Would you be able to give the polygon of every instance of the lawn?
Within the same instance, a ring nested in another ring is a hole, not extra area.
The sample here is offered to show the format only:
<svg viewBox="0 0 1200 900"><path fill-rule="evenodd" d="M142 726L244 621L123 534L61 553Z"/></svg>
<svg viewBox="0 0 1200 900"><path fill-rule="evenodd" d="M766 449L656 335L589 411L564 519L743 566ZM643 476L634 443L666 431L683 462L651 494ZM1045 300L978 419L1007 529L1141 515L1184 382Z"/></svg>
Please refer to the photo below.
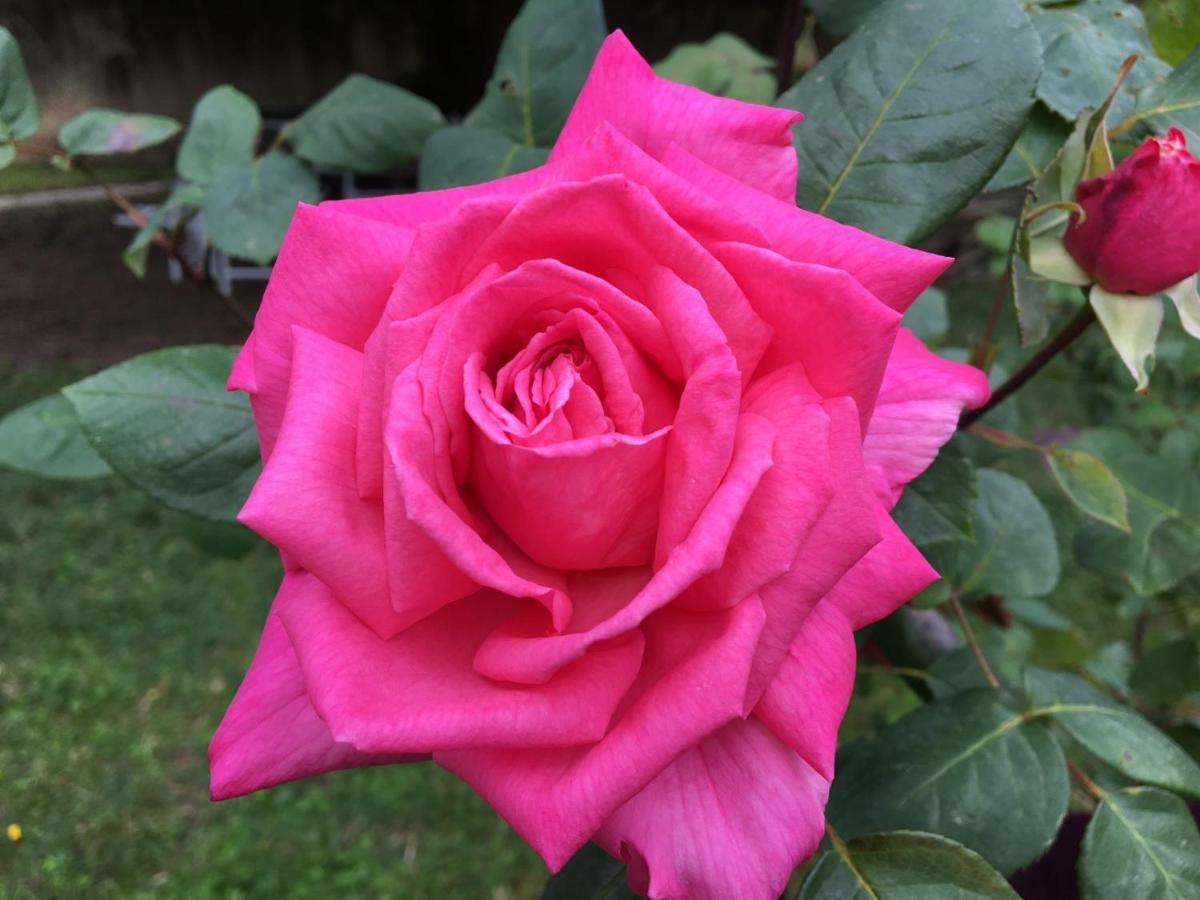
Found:
<svg viewBox="0 0 1200 900"><path fill-rule="evenodd" d="M280 570L271 548L230 533L203 532L114 479L78 484L52 483L0 470L0 829L19 824L20 840L0 836L0 897L285 897L523 898L536 896L546 875L540 861L467 786L429 765L340 772L218 805L208 801L206 746L252 654ZM71 379L75 372L55 369L0 375L0 413Z"/></svg>

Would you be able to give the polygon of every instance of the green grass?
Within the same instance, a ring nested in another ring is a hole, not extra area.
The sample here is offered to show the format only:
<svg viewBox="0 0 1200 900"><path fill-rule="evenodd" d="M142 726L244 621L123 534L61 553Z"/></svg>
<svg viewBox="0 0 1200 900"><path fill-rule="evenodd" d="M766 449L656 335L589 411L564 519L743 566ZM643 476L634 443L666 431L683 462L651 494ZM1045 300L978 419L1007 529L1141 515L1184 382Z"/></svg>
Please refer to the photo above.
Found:
<svg viewBox="0 0 1200 900"><path fill-rule="evenodd" d="M52 483L0 470L0 897L286 897L524 898L536 896L546 875L540 861L469 788L429 764L335 773L216 805L208 801L206 745L249 661L279 574L277 558L265 544L243 545L241 557L207 553L196 542L240 544L210 532L196 535L191 520L168 512L115 479L75 484ZM0 411L53 389L75 373L60 370L0 376ZM13 822L24 831L18 842L2 836Z"/></svg>

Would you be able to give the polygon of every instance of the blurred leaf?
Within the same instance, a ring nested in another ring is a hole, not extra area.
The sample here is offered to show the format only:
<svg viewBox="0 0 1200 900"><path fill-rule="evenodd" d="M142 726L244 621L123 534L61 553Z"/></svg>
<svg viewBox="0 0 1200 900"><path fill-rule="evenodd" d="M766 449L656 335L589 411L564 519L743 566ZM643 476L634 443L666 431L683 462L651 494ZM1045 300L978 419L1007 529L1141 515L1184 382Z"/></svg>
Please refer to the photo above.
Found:
<svg viewBox="0 0 1200 900"><path fill-rule="evenodd" d="M163 226L170 212L177 209L185 208L198 209L203 203L204 189L197 185L184 183L176 186L166 200L148 217L147 221L138 231L123 253L122 259L126 266L139 278L144 277L148 252L155 233Z"/></svg>
<svg viewBox="0 0 1200 900"><path fill-rule="evenodd" d="M976 851L1002 872L1009 873L1036 859L1052 842L1066 810L1069 790L1062 751L1044 728L1003 704L996 690L970 690L926 705L884 729L876 738L855 747L841 764L831 792L828 814L838 831L847 838L879 831L910 829L930 831L960 842Z"/></svg>
<svg viewBox="0 0 1200 900"><path fill-rule="evenodd" d="M804 881L796 900L904 900L918 897L922 900L962 900L966 898L1019 898L1005 879L977 854L958 843L933 834L900 831L863 837L844 843L835 840L832 849L823 853Z"/></svg>
<svg viewBox="0 0 1200 900"><path fill-rule="evenodd" d="M251 161L257 141L260 127L260 114L254 101L228 84L209 90L196 104L176 158L176 170L180 177L204 185L211 183L222 168L229 165L245 165Z"/></svg>
<svg viewBox="0 0 1200 900"><path fill-rule="evenodd" d="M1018 621L1030 627L1048 631L1068 631L1074 626L1071 621L1043 600L1039 600L1023 597L1014 597L1006 601L1006 607Z"/></svg>
<svg viewBox="0 0 1200 900"><path fill-rule="evenodd" d="M1071 124L1039 103L1034 105L1024 128L1008 156L984 189L988 191L996 191L1021 185L1038 179L1070 134Z"/></svg>
<svg viewBox="0 0 1200 900"><path fill-rule="evenodd" d="M1069 120L1074 120L1085 108L1099 106L1113 85L1122 62L1130 55L1137 54L1139 58L1113 104L1114 113L1118 119L1132 112L1136 90L1169 73L1169 67L1154 55L1141 13L1136 7L1121 0L1088 0L1082 3L1041 8L1030 12L1043 48L1043 71L1036 94L1050 109Z"/></svg>
<svg viewBox="0 0 1200 900"><path fill-rule="evenodd" d="M110 468L96 453L88 442L72 406L61 394L55 393L21 407L0 418L0 465L48 478L63 479L92 479L110 474Z"/></svg>
<svg viewBox="0 0 1200 900"><path fill-rule="evenodd" d="M1143 129L1162 134L1173 124L1185 130L1193 150L1197 150L1200 139L1200 48L1192 52L1167 78L1144 87L1137 95L1137 108L1130 118Z"/></svg>
<svg viewBox="0 0 1200 900"><path fill-rule="evenodd" d="M445 122L440 110L432 103L397 86L362 75L350 76L316 103L285 130L296 154L318 166L364 173L384 172L416 160L419 156L427 138Z"/></svg>
<svg viewBox="0 0 1200 900"><path fill-rule="evenodd" d="M1159 57L1171 65L1177 65L1200 45L1200 0L1144 0L1142 8L1151 42Z"/></svg>
<svg viewBox="0 0 1200 900"><path fill-rule="evenodd" d="M1091 677L1124 695L1130 694L1129 678L1133 664L1133 654L1127 641L1119 640L1108 644L1090 658L1084 666L1085 670Z"/></svg>
<svg viewBox="0 0 1200 900"><path fill-rule="evenodd" d="M563 868L549 879L541 896L541 900L634 900L638 896L627 886L626 866L593 843L588 843L573 855Z"/></svg>
<svg viewBox="0 0 1200 900"><path fill-rule="evenodd" d="M667 57L654 65L654 71L661 77L693 86L712 94L760 104L770 104L776 95L775 60L759 52L733 33L720 32L703 43L686 43L675 47Z"/></svg>
<svg viewBox="0 0 1200 900"><path fill-rule="evenodd" d="M1049 715L1075 739L1097 757L1136 781L1200 796L1200 766L1162 732L1132 710L1119 704L1080 678L1067 673L1030 668L1025 672L1025 686L1035 706Z"/></svg>
<svg viewBox="0 0 1200 900"><path fill-rule="evenodd" d="M993 627L981 628L982 623L977 617L971 616L983 651L999 680L1005 685L1011 687L1019 686L1033 646L1033 634L1025 625L1016 623L1006 628ZM973 688L986 688L987 683L970 648L964 644L935 660L928 670L930 675L936 678L933 691L936 696L946 696Z"/></svg>
<svg viewBox="0 0 1200 900"><path fill-rule="evenodd" d="M17 152L15 144L11 143L0 143L0 170L4 169L15 160Z"/></svg>
<svg viewBox="0 0 1200 900"><path fill-rule="evenodd" d="M170 117L155 115L131 114L109 109L90 109L79 114L63 125L58 134L58 142L69 155L103 155L136 152L163 142L174 136L180 129L179 123Z"/></svg>
<svg viewBox="0 0 1200 900"><path fill-rule="evenodd" d="M203 204L206 228L213 245L232 256L264 264L269 263L277 254L297 204L301 202L316 203L320 196L318 180L309 167L296 158L278 151L273 151L253 161L224 166L205 193Z"/></svg>
<svg viewBox="0 0 1200 900"><path fill-rule="evenodd" d="M949 318L945 292L935 287L929 287L922 293L904 315L903 324L911 330L926 344L937 342L944 337L949 327Z"/></svg>
<svg viewBox="0 0 1200 900"><path fill-rule="evenodd" d="M420 190L435 190L462 185L482 183L536 167L544 163L549 153L549 148L529 147L514 142L495 132L469 126L452 126L436 132L427 142L420 161L418 181Z"/></svg>
<svg viewBox="0 0 1200 900"><path fill-rule="evenodd" d="M1052 473L1060 486L1077 507L1091 517L1128 533L1131 529L1128 516L1128 504L1125 492L1120 482L1108 467L1094 455L1078 450L1056 447L1051 447L1045 457Z"/></svg>
<svg viewBox="0 0 1200 900"><path fill-rule="evenodd" d="M882 4L884 0L809 0L808 6L816 17L822 29L829 34L839 38L847 35L862 25L872 12Z"/></svg>
<svg viewBox="0 0 1200 900"><path fill-rule="evenodd" d="M493 73L482 99L464 120L464 124L496 131L525 146L551 146L557 137L584 82L607 31L600 0L527 0L504 36Z"/></svg>
<svg viewBox="0 0 1200 900"><path fill-rule="evenodd" d="M1106 793L1090 822L1084 837L1079 866L1081 896L1086 900L1132 900L1136 898L1168 898L1172 900L1198 900L1200 896L1200 838L1195 821L1185 804L1172 794L1151 788L1134 787Z"/></svg>
<svg viewBox="0 0 1200 900"><path fill-rule="evenodd" d="M247 496L260 468L260 456L253 418L245 395L227 393L224 385L237 349L213 344L166 348L134 357L64 389L93 447L114 470L167 506L217 521L232 521Z"/></svg>
<svg viewBox="0 0 1200 900"><path fill-rule="evenodd" d="M977 502L975 473L971 464L958 444L950 443L945 446L928 469L907 486L893 512L898 523L910 539L920 547L945 541L972 540L974 536L974 510Z"/></svg>
<svg viewBox="0 0 1200 900"><path fill-rule="evenodd" d="M1200 690L1200 639L1195 635L1186 635L1152 648L1143 655L1134 666L1130 675L1130 687L1139 697L1157 705L1166 706Z"/></svg>
<svg viewBox="0 0 1200 900"><path fill-rule="evenodd" d="M803 178L798 182L798 205L903 243L918 240L937 228L981 189L1014 145L1031 107L1039 68L1035 36L1028 19L1015 0L891 0L779 99L779 105L803 111L808 118L794 130Z"/></svg>
<svg viewBox="0 0 1200 900"><path fill-rule="evenodd" d="M33 88L29 80L21 52L16 41L7 29L0 27L0 144L6 144L14 140L28 137L36 131L39 118L38 105Z"/></svg>

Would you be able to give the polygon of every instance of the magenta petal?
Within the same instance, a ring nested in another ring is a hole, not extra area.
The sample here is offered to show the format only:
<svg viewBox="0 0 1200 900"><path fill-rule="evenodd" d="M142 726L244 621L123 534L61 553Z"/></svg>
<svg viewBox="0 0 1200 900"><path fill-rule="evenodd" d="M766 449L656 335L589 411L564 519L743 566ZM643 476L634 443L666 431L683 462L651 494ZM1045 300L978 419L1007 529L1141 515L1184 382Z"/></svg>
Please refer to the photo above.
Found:
<svg viewBox="0 0 1200 900"><path fill-rule="evenodd" d="M421 760L427 755L368 754L335 740L311 703L295 653L280 620L273 613L268 616L256 655L210 744L211 792L213 800L227 799L286 782L337 769ZM295 590L304 576L286 575L280 590L280 598Z"/></svg>
<svg viewBox="0 0 1200 900"><path fill-rule="evenodd" d="M619 716L606 736L592 747L567 750L514 750L435 752L435 761L471 784L556 871L593 835L605 820L681 753L724 724L742 715L748 665L764 619L759 599L753 595L732 609L709 613L693 613L664 608L641 625L647 645L641 671Z"/></svg>
<svg viewBox="0 0 1200 900"><path fill-rule="evenodd" d="M796 865L815 851L824 833L824 809L830 782L757 721L734 721L683 754L608 819L595 838L610 853L627 861L631 887L651 900L774 900L782 894Z"/></svg>
<svg viewBox="0 0 1200 900"><path fill-rule="evenodd" d="M589 76L551 153L550 164L570 159L602 124L608 123L656 159L661 157L671 143L676 143L750 187L779 198L793 199L796 187L797 160L791 137L791 125L803 117L793 111L722 98L657 77L619 29L609 36L598 53Z"/></svg>
<svg viewBox="0 0 1200 900"><path fill-rule="evenodd" d="M851 626L835 604L821 601L810 613L790 647L788 655L755 708L754 715L805 760L808 765L827 780L833 780L838 731L850 699L855 676L856 647Z"/></svg>
<svg viewBox="0 0 1200 900"><path fill-rule="evenodd" d="M382 640L353 617L317 579L305 573L297 576L297 587L277 609L294 647L314 706L338 741L375 754L489 747L564 747L595 742L606 732L609 720L638 672L644 644L636 631L589 654L544 686L501 685L474 672L471 660L482 637L520 609L522 602L488 591L445 608L389 640Z"/></svg>
<svg viewBox="0 0 1200 900"><path fill-rule="evenodd" d="M313 572L336 592L362 621L383 637L391 637L406 623L395 614L389 597L382 508L377 501L363 501L358 495L353 465L363 354L298 325L294 330L289 402L273 451L237 519L285 552L292 564Z"/></svg>
<svg viewBox="0 0 1200 900"><path fill-rule="evenodd" d="M776 251L798 262L807 262L847 271L888 306L902 313L952 263L952 259L909 248L795 206L794 199L778 200L748 188L735 178L709 165L692 148L671 147L663 157L664 164L684 178L707 191L733 213L755 224L767 237Z"/></svg>
<svg viewBox="0 0 1200 900"><path fill-rule="evenodd" d="M979 369L940 358L907 329L901 329L885 373L878 400L863 443L863 452L878 495L888 508L894 506L904 486L926 469L955 431L963 408L980 406L988 399L989 391L986 377Z"/></svg>

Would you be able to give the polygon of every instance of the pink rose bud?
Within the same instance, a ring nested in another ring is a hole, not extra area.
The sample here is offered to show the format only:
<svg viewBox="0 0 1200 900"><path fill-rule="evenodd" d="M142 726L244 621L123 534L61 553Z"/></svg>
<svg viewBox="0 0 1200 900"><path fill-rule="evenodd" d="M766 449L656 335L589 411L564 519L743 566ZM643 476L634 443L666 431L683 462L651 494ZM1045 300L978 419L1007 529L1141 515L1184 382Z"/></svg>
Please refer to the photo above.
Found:
<svg viewBox="0 0 1200 900"><path fill-rule="evenodd" d="M1183 132L1173 126L1165 138L1151 138L1107 175L1079 183L1075 198L1087 215L1082 224L1074 218L1064 237L1064 245L1079 265L1111 293L1153 295L1200 271L1200 217L1195 214L1200 205L1200 163L1189 153Z"/></svg>

